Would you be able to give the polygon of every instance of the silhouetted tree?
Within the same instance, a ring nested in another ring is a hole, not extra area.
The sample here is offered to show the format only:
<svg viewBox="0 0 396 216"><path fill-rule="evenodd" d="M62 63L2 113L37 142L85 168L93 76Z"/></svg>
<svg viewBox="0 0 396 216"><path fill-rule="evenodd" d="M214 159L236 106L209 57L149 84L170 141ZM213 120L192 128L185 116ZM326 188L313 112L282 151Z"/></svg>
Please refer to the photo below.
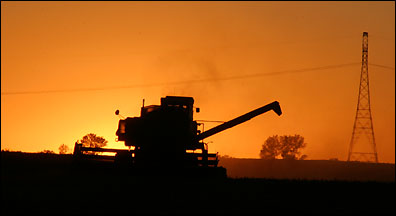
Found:
<svg viewBox="0 0 396 216"><path fill-rule="evenodd" d="M260 152L260 157L263 159L274 159L280 156L283 159L288 159L301 160L305 159L308 155L301 155L300 150L306 147L306 143L304 143L304 137L299 135L289 136L286 135L282 136L275 135L270 137L266 140L262 146L262 150Z"/></svg>
<svg viewBox="0 0 396 216"><path fill-rule="evenodd" d="M65 154L69 151L69 147L67 145L63 144L59 146L61 147L57 148L59 149L59 154Z"/></svg>
<svg viewBox="0 0 396 216"><path fill-rule="evenodd" d="M219 158L222 159L222 158L226 159L230 159L234 158L234 157L227 155L219 155Z"/></svg>
<svg viewBox="0 0 396 216"><path fill-rule="evenodd" d="M55 154L55 152L51 150L44 150L39 153L50 154Z"/></svg>
<svg viewBox="0 0 396 216"><path fill-rule="evenodd" d="M262 146L262 150L260 152L260 157L263 159L275 159L280 153L280 140L277 134L268 138L267 139Z"/></svg>
<svg viewBox="0 0 396 216"><path fill-rule="evenodd" d="M83 139L77 141L78 144L82 144L83 147L86 147L97 148L106 146L108 141L106 140L102 137L95 135L97 134L90 133L86 135L82 138ZM96 154L93 152L88 152L88 154Z"/></svg>

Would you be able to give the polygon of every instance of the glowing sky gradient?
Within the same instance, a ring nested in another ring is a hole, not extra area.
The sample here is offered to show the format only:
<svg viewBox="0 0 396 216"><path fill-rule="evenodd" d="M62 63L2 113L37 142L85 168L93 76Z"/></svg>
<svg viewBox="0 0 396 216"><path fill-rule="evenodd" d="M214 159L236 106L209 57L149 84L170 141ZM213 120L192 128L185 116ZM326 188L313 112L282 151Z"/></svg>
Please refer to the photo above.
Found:
<svg viewBox="0 0 396 216"><path fill-rule="evenodd" d="M109 141L109 147L122 148L124 144L114 142L119 118L113 114L118 108L123 116L139 116L143 97L146 105L161 103L159 98L167 95L194 96L196 106L201 108L201 112L195 115L195 119L226 121L276 100L280 102L284 114L279 117L274 113L266 113L243 124L207 139L210 151L235 157L258 158L262 144L268 136L301 134L308 145L303 152L310 159L325 159L336 158L346 161L356 110L360 72L362 33L367 30L369 37L369 65L371 105L379 162L395 163L395 2L1 2L1 149L35 152L47 149L58 152L59 145L65 144L72 148L76 140L91 132L104 137ZM205 129L212 127L217 123L205 123Z"/></svg>

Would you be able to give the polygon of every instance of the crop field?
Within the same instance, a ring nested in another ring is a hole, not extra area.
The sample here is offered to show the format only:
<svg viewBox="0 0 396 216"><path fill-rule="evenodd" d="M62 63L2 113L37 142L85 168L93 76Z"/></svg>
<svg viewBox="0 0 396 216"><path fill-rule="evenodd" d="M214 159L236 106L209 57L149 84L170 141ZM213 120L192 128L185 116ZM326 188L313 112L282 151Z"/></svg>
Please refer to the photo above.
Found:
<svg viewBox="0 0 396 216"><path fill-rule="evenodd" d="M136 176L114 167L113 163L101 161L84 164L74 164L71 155L60 155L6 152L2 152L1 158L2 174L2 215L22 214L81 215L100 215L104 214L119 215L230 215L345 215L395 215L395 182L303 180L258 178L227 178L193 177L150 175L150 177Z"/></svg>
<svg viewBox="0 0 396 216"><path fill-rule="evenodd" d="M356 181L394 182L395 182L395 164L383 163L373 163L350 161L352 162L331 160L285 160L277 159L273 160L251 159L227 158L221 158L219 164L222 166L227 167L227 172L229 177L239 178L243 177L252 178L288 179L322 180Z"/></svg>

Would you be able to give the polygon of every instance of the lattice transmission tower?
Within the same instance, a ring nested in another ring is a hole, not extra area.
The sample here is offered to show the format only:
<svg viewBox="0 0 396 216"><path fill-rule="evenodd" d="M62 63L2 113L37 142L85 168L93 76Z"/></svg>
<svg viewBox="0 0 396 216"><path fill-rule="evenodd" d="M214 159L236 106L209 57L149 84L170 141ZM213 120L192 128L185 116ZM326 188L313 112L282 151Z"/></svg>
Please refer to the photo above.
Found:
<svg viewBox="0 0 396 216"><path fill-rule="evenodd" d="M363 31L363 44L362 61L360 81L358 101L356 114L353 128L352 137L350 143L348 157L348 161L355 160L365 161L369 161L378 163L378 159L375 140L374 135L373 124L370 105L369 81L368 70L368 33ZM364 140L362 139L367 138Z"/></svg>

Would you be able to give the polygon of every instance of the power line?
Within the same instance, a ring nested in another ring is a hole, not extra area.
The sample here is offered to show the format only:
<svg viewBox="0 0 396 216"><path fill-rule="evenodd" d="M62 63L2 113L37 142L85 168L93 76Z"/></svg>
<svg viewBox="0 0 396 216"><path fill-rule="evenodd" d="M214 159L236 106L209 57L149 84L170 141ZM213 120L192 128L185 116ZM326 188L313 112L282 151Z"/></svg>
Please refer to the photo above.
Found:
<svg viewBox="0 0 396 216"><path fill-rule="evenodd" d="M247 75L233 76L221 78L210 78L194 80L177 81L164 83L137 84L134 85L105 87L97 88L84 88L74 89L52 90L28 91L6 92L0 93L3 95L10 95L33 94L57 93L76 92L83 92L92 91L109 90L122 89L151 87L171 85L189 84L207 82L221 81L250 78L265 76L271 76L285 74L298 73L310 71L319 70L329 69L343 67L358 64L360 64L360 62L356 63L352 63L334 65L319 67L309 68L294 70L290 70L274 72L266 73L259 73Z"/></svg>
<svg viewBox="0 0 396 216"><path fill-rule="evenodd" d="M369 63L368 65L374 66L382 68L391 70L395 70L395 68L387 66L376 64Z"/></svg>
<svg viewBox="0 0 396 216"><path fill-rule="evenodd" d="M272 76L286 74L290 74L321 70L325 70L330 69L346 67L354 65L360 64L360 62L354 62L356 63L351 63L332 65L317 67L308 68L293 70L289 70L273 72L265 73L259 73L244 75L233 76L220 78L207 78L194 80L190 80L159 83L140 84L121 86L98 87L94 88L85 88L69 89L49 90L27 91L3 92L2 91L1 95L13 95L36 94L57 93L80 92L97 91L121 89L136 88L155 87L160 86L173 85L190 84L206 82L224 81L231 80L252 78L257 77ZM388 69L392 69L393 68L381 65L373 64L371 65L381 67Z"/></svg>

